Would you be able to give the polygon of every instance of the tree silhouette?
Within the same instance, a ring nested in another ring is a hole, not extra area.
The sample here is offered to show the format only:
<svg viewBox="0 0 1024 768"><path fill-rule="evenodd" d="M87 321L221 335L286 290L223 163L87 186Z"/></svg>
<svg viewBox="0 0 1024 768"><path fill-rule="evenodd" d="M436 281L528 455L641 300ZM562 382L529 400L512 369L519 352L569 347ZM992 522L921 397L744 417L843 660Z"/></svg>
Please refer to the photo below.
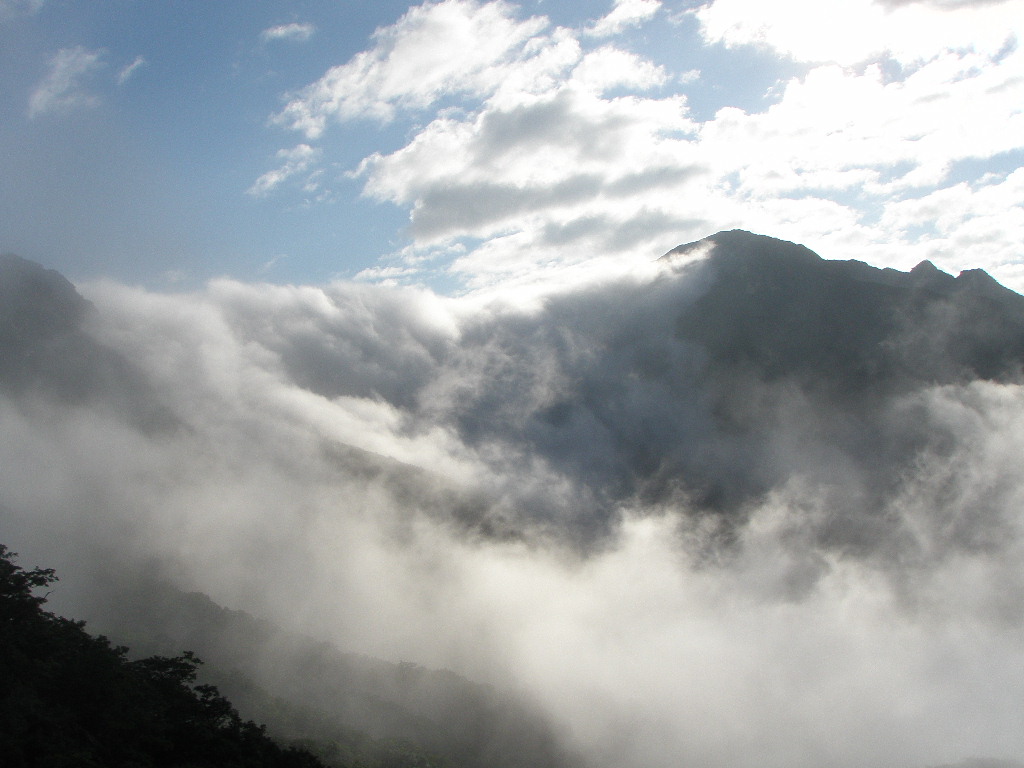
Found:
<svg viewBox="0 0 1024 768"><path fill-rule="evenodd" d="M265 734L263 727L242 719L215 687L195 683L200 660L188 651L177 657L156 656L133 661L127 659L127 648L114 646L104 637L93 637L84 630L84 623L67 619L42 610L47 596L34 593L57 581L53 569L23 569L14 562L16 555L0 543L0 763L9 768L130 768L320 768L320 761L304 750L280 747Z"/></svg>

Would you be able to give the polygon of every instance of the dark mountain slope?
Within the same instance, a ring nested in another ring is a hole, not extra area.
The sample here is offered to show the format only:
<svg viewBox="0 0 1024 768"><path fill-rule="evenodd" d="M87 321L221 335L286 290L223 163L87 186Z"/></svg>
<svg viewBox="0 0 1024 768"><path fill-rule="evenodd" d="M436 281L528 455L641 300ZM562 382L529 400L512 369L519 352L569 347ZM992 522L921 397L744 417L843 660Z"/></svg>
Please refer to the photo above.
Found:
<svg viewBox="0 0 1024 768"><path fill-rule="evenodd" d="M387 765L414 765L400 757L403 750L413 755L435 755L451 768L501 768L508 765L535 768L566 768L580 763L561 748L546 721L513 695L468 680L449 671L432 670L408 663L395 663L351 653L283 629L239 611L225 610L200 593L183 593L158 580L137 576L127 583L111 576L101 581L112 585L85 606L92 626L146 654L171 654L188 647L209 663L205 676L227 694L244 715L266 723L271 733L289 741L304 741L320 749L329 744L367 764L376 759Z"/></svg>
<svg viewBox="0 0 1024 768"><path fill-rule="evenodd" d="M714 368L746 367L768 381L792 377L816 387L820 382L840 394L878 396L930 384L960 383L976 379L1008 380L1019 377L1024 360L1024 297L1002 287L981 270L968 270L955 279L924 261L909 273L874 268L857 261L825 261L804 246L733 230L670 251L664 258L671 260L711 243L713 251L701 269L712 274L710 289L681 313L676 329L682 338L702 344Z"/></svg>
<svg viewBox="0 0 1024 768"><path fill-rule="evenodd" d="M339 480L383 486L397 507L415 507L483 538L556 538L576 548L600 541L613 526L622 507L635 502L669 504L690 514L741 512L796 476L827 484L848 477L866 494L861 509L879 508L923 454L952 451L955 436L923 405L924 394L935 387L1018 381L1024 364L1024 299L975 269L952 278L925 261L908 274L855 262L826 261L802 245L732 230L666 253L664 273L653 281L622 281L552 294L538 311L501 310L462 315L456 334L441 333L386 290L323 294L327 312L297 304L233 304L207 298L238 346L274 366L283 383L325 397L387 402L400 416L407 435L447 429L491 472L487 484L460 488L433 473L344 445L325 445L324 454ZM0 277L13 308L0 318L7 360L0 382L15 397L42 391L63 402L99 404L137 417L159 413L161 406L146 378L116 351L100 346L87 332L88 309L65 280L36 266L9 258ZM169 378L158 383L167 392L176 384ZM338 371L328 384L320 372ZM188 424L201 435L203 423Z"/></svg>
<svg viewBox="0 0 1024 768"><path fill-rule="evenodd" d="M574 542L601 539L623 502L668 503L692 513L740 513L795 476L827 484L855 482L858 509L880 509L923 453L951 450L953 436L925 410L920 399L932 387L984 381L1017 382L1024 363L1024 299L975 269L953 278L925 262L909 273L852 262L827 261L803 246L736 230L678 247L664 256L667 271L648 283L619 282L550 297L541 313L483 319L469 325L444 364L460 376L459 394L431 415L451 424L471 446L501 445L500 462L525 464L541 456L557 477L570 479L575 494L566 509L554 508L549 496L522 508L528 520L559 521Z"/></svg>
<svg viewBox="0 0 1024 768"><path fill-rule="evenodd" d="M101 766L108 768L173 768L178 766L232 768L316 768L322 764L307 752L278 746L254 722L242 720L227 700L209 685L195 685L198 662L191 654L127 660L125 648L113 647L105 638L88 635L81 624L41 610L46 598L32 593L57 580L51 569L26 570L15 564L13 555L0 544L0 714L0 740L4 765L10 768Z"/></svg>
<svg viewBox="0 0 1024 768"><path fill-rule="evenodd" d="M95 310L63 275L13 255L0 255L0 393L49 398L70 406L101 406L148 430L174 427L174 419L155 397L143 373L129 360L115 350L94 340L86 330L90 316Z"/></svg>

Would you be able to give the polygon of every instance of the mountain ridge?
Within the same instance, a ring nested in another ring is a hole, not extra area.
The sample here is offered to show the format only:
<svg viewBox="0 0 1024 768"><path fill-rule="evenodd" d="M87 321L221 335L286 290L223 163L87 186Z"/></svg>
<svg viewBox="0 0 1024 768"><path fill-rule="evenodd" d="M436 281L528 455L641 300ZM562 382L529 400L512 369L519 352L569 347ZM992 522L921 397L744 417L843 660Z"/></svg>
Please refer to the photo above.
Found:
<svg viewBox="0 0 1024 768"><path fill-rule="evenodd" d="M671 250L663 258L669 261L711 246L708 256L697 268L712 273L711 287L680 317L680 335L704 345L713 361L743 359L774 379L790 375L806 375L809 368L831 379L844 378L872 390L871 382L893 384L898 377L917 383L947 383L977 378L995 380L1019 377L1024 359L1024 297L1001 285L981 269L965 270L954 278L925 260L909 272L877 268L855 260L829 261L802 245L733 229ZM931 340L918 330L929 327Z"/></svg>
<svg viewBox="0 0 1024 768"><path fill-rule="evenodd" d="M701 251L709 251L708 258L719 265L732 269L745 262L767 259L780 263L788 261L809 266L845 265L845 269L835 266L837 273L845 271L845 275L885 284L901 284L921 287L932 286L947 289L955 285L959 289L987 290L998 287L998 295L1021 295L1003 285L981 268L964 269L956 277L941 270L930 260L924 259L907 272L888 267L875 267L857 259L835 260L826 259L805 245L740 229L720 231L701 239L676 246L661 256L660 261L671 262Z"/></svg>

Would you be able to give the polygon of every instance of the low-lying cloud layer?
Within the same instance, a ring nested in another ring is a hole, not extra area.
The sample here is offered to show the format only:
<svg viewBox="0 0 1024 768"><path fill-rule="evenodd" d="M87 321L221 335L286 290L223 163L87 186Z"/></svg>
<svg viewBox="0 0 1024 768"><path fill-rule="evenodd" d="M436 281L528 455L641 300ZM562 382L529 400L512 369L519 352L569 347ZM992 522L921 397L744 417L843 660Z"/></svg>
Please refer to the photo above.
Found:
<svg viewBox="0 0 1024 768"><path fill-rule="evenodd" d="M549 714L565 741L596 766L938 766L1021 760L1024 671L1020 456L1024 450L1024 392L1019 383L1022 300L979 275L947 277L925 265L909 275L831 263L785 244L732 233L675 254L650 273L549 293L526 307L475 298L443 299L427 291L341 283L321 288L214 282L199 294L159 295L109 282L78 286L90 308L58 277L11 258L0 265L7 310L0 318L0 517L5 543L67 575L55 603L74 612L75 587L100 556L154 569L175 584L366 653L442 667L522 690Z"/></svg>

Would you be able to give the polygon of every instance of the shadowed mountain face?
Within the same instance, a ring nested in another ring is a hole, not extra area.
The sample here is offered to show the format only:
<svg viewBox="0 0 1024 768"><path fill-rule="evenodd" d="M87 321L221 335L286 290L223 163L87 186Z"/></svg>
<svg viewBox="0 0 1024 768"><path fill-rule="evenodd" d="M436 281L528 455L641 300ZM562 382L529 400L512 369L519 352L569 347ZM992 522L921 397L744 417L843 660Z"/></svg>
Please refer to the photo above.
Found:
<svg viewBox="0 0 1024 768"><path fill-rule="evenodd" d="M1019 377L1024 359L1024 297L1002 287L981 270L966 271L955 279L924 261L909 273L874 268L858 261L826 261L802 246L735 230L671 250L664 258L670 261L711 245L714 252L701 267L713 279L708 291L680 314L677 327L680 336L703 346L714 369L732 374L743 368L767 382L792 377L811 387L821 387L838 396L877 397L931 384L961 383L976 379L1010 380Z"/></svg>
<svg viewBox="0 0 1024 768"><path fill-rule="evenodd" d="M70 396L79 382L68 382L60 368L75 368L88 342L76 335L89 306L67 280L58 273L11 255L2 255L0 259L0 352L5 363L0 370L0 386L7 390L22 391L36 384Z"/></svg>
<svg viewBox="0 0 1024 768"><path fill-rule="evenodd" d="M400 507L411 505L487 538L554 537L583 548L605 536L624 504L670 504L693 513L738 514L796 475L831 484L836 477L857 477L859 507L882 507L922 451L949 451L951 437L914 401L915 392L980 380L1017 382L1024 363L1024 299L976 269L952 278L926 261L909 273L823 259L803 246L735 230L676 248L664 255L665 272L653 281L608 284L550 296L540 311L487 311L461 318L456 335L446 334L387 292L335 298L325 314L321 307L265 305L232 297L216 309L240 349L255 350L295 388L324 398L388 404L411 435L439 428L451 430L493 475L482 487L461 488L393 459L337 444L324 448L340 477L385 484ZM6 300L0 336L6 361L0 382L10 392L43 391L71 403L99 402L146 424L182 422L199 432L204 426L172 405L175 381L153 382L123 353L94 340L86 326L91 309L64 278L14 257L5 257L0 278ZM154 342L178 350L184 341L168 337Z"/></svg>
<svg viewBox="0 0 1024 768"><path fill-rule="evenodd" d="M87 329L90 317L95 310L61 274L13 255L0 255L0 370L0 391L15 395L39 396L78 406L98 405L116 412L144 429L170 428L174 423L173 418L154 397L144 374L121 353L93 339Z"/></svg>
<svg viewBox="0 0 1024 768"><path fill-rule="evenodd" d="M696 253L708 253L705 259L681 268L707 289L675 313L675 337L700 349L704 363L695 377L706 397L714 427L711 440L640 480L648 495L660 496L674 478L682 478L702 508L730 511L756 499L797 472L808 472L824 483L832 472L869 478L863 487L869 498L857 499L865 511L881 508L922 451L947 450L950 436L913 405L913 394L937 386L981 381L1018 382L1024 365L1024 298L998 284L981 270L969 270L954 278L925 261L908 273L872 267L858 261L826 261L801 245L732 230L671 250L663 260L681 264ZM734 436L723 441L733 458L703 468L700 457L723 446L722 436Z"/></svg>
<svg viewBox="0 0 1024 768"><path fill-rule="evenodd" d="M977 270L953 278L925 262L908 274L854 262L826 261L803 246L735 230L673 249L663 259L669 271L649 284L622 283L551 298L539 315L486 319L469 327L445 362L468 382L435 418L453 424L466 441L479 446L497 440L508 448L501 456L526 461L541 455L560 477L574 478L585 517L571 521L578 534L602 530L616 505L631 498L649 503L672 503L695 512L739 513L796 475L831 484L857 477L858 506L879 509L923 450L946 450L950 436L915 404L914 395L942 385L962 385L975 380L1018 381L1024 360L1024 299ZM558 516L542 502L535 513L543 520Z"/></svg>

